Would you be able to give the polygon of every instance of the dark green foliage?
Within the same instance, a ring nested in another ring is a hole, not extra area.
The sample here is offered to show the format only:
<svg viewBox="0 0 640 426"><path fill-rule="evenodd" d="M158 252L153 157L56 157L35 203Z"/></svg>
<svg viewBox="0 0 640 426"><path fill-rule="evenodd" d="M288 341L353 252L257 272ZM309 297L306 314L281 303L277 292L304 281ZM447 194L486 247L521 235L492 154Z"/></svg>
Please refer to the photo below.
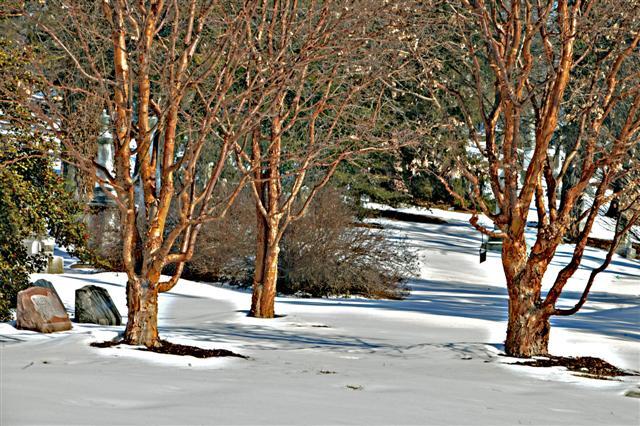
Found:
<svg viewBox="0 0 640 426"><path fill-rule="evenodd" d="M50 236L56 239L57 244L67 247L72 254L85 258L89 255L83 247L87 232L82 222L82 208L65 190L62 180L54 170L54 156L57 148L52 132L47 132L45 126L39 126L30 115L9 102L1 102L2 120L0 127L0 320L11 319L10 308L15 306L17 292L28 286L29 274L46 266L47 260L44 256L29 256L23 244L24 239L34 236ZM27 53L13 48L6 40L0 38L0 93L19 90L32 82L24 66Z"/></svg>
<svg viewBox="0 0 640 426"><path fill-rule="evenodd" d="M420 64L409 58L405 70L384 93L384 99L387 106L379 117L375 132L381 136L386 135L398 143L398 148L390 151L372 153L342 166L336 176L336 185L347 188L357 202L364 197L375 202L391 205L406 203L433 206L453 206L460 209L473 208L471 199L465 195L464 203L453 196L440 179L444 176L450 188L464 195L468 181L455 172L456 158L467 155L463 147L453 141L468 139L469 135L462 130L463 116L458 106L445 104L436 107L431 93L415 96L427 90L420 80ZM467 107L475 115L475 104ZM480 172L476 173L482 179L486 180ZM475 165L480 171L479 164Z"/></svg>
<svg viewBox="0 0 640 426"><path fill-rule="evenodd" d="M337 186L347 188L358 207L363 198L375 202L393 206L405 203L433 206L452 206L459 209L465 209L471 207L471 200L467 198L465 206L452 195L438 178L434 172L421 164L425 161L426 155L411 147L405 147L395 152L377 153L344 165L335 175L334 180ZM451 188L464 194L467 183L463 177L446 179Z"/></svg>
<svg viewBox="0 0 640 426"><path fill-rule="evenodd" d="M67 246L72 254L82 257L87 255L83 247L86 236L86 231L82 222L82 208L64 191L63 182L53 169L50 158L44 156L25 159L0 168L0 294L0 319L5 320L9 319L9 307L15 306L17 292L28 286L29 274L45 267L47 260L44 256L29 256L22 242L26 238L36 235L42 236L47 235L54 237L58 245ZM27 151L22 149L13 154L5 150L5 146L12 146L15 139L0 134L0 142L3 148L0 152L0 164L4 164Z"/></svg>
<svg viewBox="0 0 640 426"><path fill-rule="evenodd" d="M402 175L394 167L394 162L397 162L397 156L392 153L375 153L345 164L337 170L333 178L336 186L345 187L358 206L363 198L367 198L375 202L391 205L397 205L411 200L411 194L406 186Z"/></svg>

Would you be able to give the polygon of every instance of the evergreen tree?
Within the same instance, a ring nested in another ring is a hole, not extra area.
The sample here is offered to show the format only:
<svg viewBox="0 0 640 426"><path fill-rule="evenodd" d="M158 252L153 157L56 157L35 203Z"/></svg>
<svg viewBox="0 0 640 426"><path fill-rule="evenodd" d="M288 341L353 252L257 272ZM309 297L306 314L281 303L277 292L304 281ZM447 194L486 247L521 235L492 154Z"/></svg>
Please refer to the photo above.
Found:
<svg viewBox="0 0 640 426"><path fill-rule="evenodd" d="M65 191L62 179L54 169L57 141L50 132L33 122L33 117L13 103L4 101L7 97L3 96L0 105L1 116L0 129L0 320L11 320L10 308L15 306L17 293L28 286L30 274L43 268L47 262L45 255L29 255L22 241L32 236L52 236L58 244L69 248L71 252L84 258L88 255L83 246L86 234L81 218L83 208ZM16 47L6 39L0 38L0 94L21 92L26 96L30 96L35 83L24 66L30 53Z"/></svg>

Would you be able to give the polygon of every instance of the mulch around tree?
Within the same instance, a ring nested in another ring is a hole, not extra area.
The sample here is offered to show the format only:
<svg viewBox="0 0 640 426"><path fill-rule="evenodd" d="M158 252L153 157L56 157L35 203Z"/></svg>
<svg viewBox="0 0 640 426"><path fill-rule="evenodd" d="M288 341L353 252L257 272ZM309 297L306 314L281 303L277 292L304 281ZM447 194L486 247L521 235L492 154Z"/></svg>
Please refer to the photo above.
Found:
<svg viewBox="0 0 640 426"><path fill-rule="evenodd" d="M139 348L139 350L171 355L190 356L197 358L228 357L236 357L245 359L249 359L247 357L225 349L205 349L193 346L176 344L163 340L159 340L160 346L149 348ZM124 343L123 341L119 341L94 342L90 344L90 346L100 348L105 348L117 346Z"/></svg>
<svg viewBox="0 0 640 426"><path fill-rule="evenodd" d="M610 380L615 377L630 376L640 376L639 372L629 370L625 370L618 368L607 362L599 358L593 357L572 357L554 356L550 355L545 357L541 357L530 360L513 363L516 365L522 365L536 367L551 367L560 366L564 367L580 376L597 379L606 380Z"/></svg>

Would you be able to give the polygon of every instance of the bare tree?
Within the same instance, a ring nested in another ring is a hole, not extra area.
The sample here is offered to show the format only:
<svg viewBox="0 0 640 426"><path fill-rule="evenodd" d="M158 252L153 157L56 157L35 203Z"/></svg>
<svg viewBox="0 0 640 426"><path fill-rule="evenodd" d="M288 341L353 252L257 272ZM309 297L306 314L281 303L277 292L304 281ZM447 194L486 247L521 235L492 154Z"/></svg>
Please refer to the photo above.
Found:
<svg viewBox="0 0 640 426"><path fill-rule="evenodd" d="M628 209L603 266L593 271L581 298L573 309L560 309L556 304L566 284L580 266L590 232L600 209L614 198L638 200L629 193L637 189L639 163L636 155L640 142L640 4L635 1L606 2L602 1L462 0L454 2L431 2L431 10L423 12L431 18L427 38L437 33L440 38L439 49L416 55L423 66L423 81L432 94L441 93L439 106L450 110L449 119L442 127L447 129L433 143L434 152L446 153L446 161L432 170L447 184L446 174L456 173L468 182L466 194L473 201L473 208L491 218L495 225L494 231L481 226L476 213L470 221L480 232L502 240L502 262L509 294L509 317L505 349L509 355L525 357L547 353L551 315L572 315L583 305L595 278L609 264L616 243L639 217ZM543 295L542 280L556 251L574 222L581 222L571 261L557 274L550 290ZM538 225L535 243L528 248L524 234L531 205L537 213ZM564 179L569 171L575 174L570 186L560 191ZM463 202L463 196L449 188ZM577 202L584 193L584 204ZM625 185L615 185L624 178Z"/></svg>
<svg viewBox="0 0 640 426"><path fill-rule="evenodd" d="M392 149L398 142L372 132L383 101L380 90L371 89L378 75L392 72L390 58L398 56L385 41L397 40L403 11L399 5L375 0L324 0L315 2L279 1L262 3L246 38L251 44L251 72L261 76L267 69L277 86L264 104L265 118L237 148L239 168L254 174L250 185L255 199L257 219L257 245L251 316L273 318L278 270L279 244L288 226L303 216L316 195L327 183L343 160L367 152Z"/></svg>
<svg viewBox="0 0 640 426"><path fill-rule="evenodd" d="M71 69L62 67L56 63L34 64L43 82L42 93L28 106L52 128L56 128L70 160L83 169L96 173L96 179L114 199L120 211L123 262L128 279L127 288L128 320L124 338L126 343L159 346L157 324L158 294L168 291L176 285L186 262L191 258L201 224L225 215L246 179L242 177L236 188L222 198L217 188L222 174L231 163L229 157L237 140L255 124L261 97L269 95L269 84L247 75L249 53L246 26L260 2L226 2L193 0L182 2L115 0L96 2L59 0L35 6L29 15L42 39L53 46ZM65 125L69 117L61 101L72 95L82 102L90 102L108 111L113 139L114 168L110 170L83 155L82 145L93 141L76 141ZM163 281L161 275L167 265L173 265L173 276ZM169 212L176 212L175 220L169 221Z"/></svg>

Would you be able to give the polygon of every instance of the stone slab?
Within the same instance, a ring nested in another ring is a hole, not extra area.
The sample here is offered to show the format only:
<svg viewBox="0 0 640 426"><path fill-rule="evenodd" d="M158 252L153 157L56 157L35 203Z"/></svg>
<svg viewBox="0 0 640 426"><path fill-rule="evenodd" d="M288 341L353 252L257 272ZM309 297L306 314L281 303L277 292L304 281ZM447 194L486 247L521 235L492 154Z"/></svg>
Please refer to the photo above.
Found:
<svg viewBox="0 0 640 426"><path fill-rule="evenodd" d="M72 328L71 322L62 304L57 296L48 288L35 286L19 292L17 298L17 315L16 328L20 329L36 331L44 333L48 333L68 330Z"/></svg>
<svg viewBox="0 0 640 426"><path fill-rule="evenodd" d="M39 279L34 282L33 282L31 286L36 287L46 288L52 291L52 292L58 300L63 307L64 305L55 288L51 282L47 280L43 279Z"/></svg>
<svg viewBox="0 0 640 426"><path fill-rule="evenodd" d="M76 290L75 297L75 321L79 323L92 323L102 325L114 325L118 326L122 324L122 318L117 308L109 295L108 291L101 287L93 285L88 285Z"/></svg>

